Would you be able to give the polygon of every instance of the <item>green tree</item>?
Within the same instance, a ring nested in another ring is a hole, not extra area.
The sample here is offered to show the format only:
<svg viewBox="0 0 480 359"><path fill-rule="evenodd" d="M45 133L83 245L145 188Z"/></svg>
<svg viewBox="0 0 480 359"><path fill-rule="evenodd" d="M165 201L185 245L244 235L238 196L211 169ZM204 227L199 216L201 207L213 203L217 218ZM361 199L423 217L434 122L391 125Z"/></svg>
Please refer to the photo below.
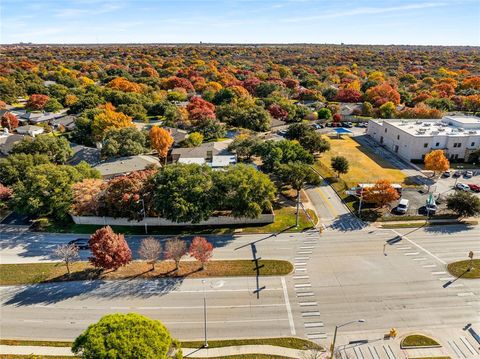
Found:
<svg viewBox="0 0 480 359"><path fill-rule="evenodd" d="M275 186L268 176L251 166L243 164L239 164L234 166L230 166L224 171L218 171L214 172L215 192L219 209L229 209L234 217L241 217L256 218L266 210L270 210L276 194L276 190Z"/></svg>
<svg viewBox="0 0 480 359"><path fill-rule="evenodd" d="M308 184L313 185L319 185L321 181L319 176L313 170L309 165L299 162L289 162L291 163L279 165L276 170L279 177L284 184L287 185L296 190L296 201L297 205L296 212L296 225L298 228L299 222L299 212L300 196L300 192L304 186Z"/></svg>
<svg viewBox="0 0 480 359"><path fill-rule="evenodd" d="M257 105L253 102L244 100L238 102L217 107L216 113L219 120L233 126L245 128L255 131L266 131L270 129L271 125L271 118L269 112L265 110L262 106Z"/></svg>
<svg viewBox="0 0 480 359"><path fill-rule="evenodd" d="M161 217L166 218L175 222L191 222L196 223L208 219L217 205L214 200L214 184L212 178L212 170L208 167L195 164L177 164L166 166L154 177L154 201L155 207Z"/></svg>
<svg viewBox="0 0 480 359"><path fill-rule="evenodd" d="M191 132L188 137L185 141L186 146L189 147L196 147L201 145L203 141L204 137L203 134L202 134L198 132Z"/></svg>
<svg viewBox="0 0 480 359"><path fill-rule="evenodd" d="M387 119L391 118L395 118L396 112L396 107L394 103L392 102L386 102L380 106L378 111L379 113L380 118Z"/></svg>
<svg viewBox="0 0 480 359"><path fill-rule="evenodd" d="M96 323L89 326L81 335L77 337L72 345L72 351L86 359L110 359L114 358L131 359L143 358L144 359L161 359L174 357L181 358L181 350L175 355L179 344L173 339L164 325L159 321L150 319L144 316L135 313L121 314L117 313L104 316Z"/></svg>
<svg viewBox="0 0 480 359"><path fill-rule="evenodd" d="M124 113L132 118L137 121L143 121L143 122L147 121L147 111L143 105L134 103L135 104L120 104L117 108L118 111Z"/></svg>
<svg viewBox="0 0 480 359"><path fill-rule="evenodd" d="M110 158L119 156L121 157L138 155L145 153L147 138L144 133L140 131L135 127L125 127L127 128L111 129L106 133L101 153L103 157Z"/></svg>
<svg viewBox="0 0 480 359"><path fill-rule="evenodd" d="M331 166L334 171L337 172L337 178L338 176L339 178L340 174L344 174L348 172L349 168L349 164L348 159L342 156L335 156L331 158Z"/></svg>
<svg viewBox="0 0 480 359"><path fill-rule="evenodd" d="M21 153L17 154L12 154L7 157L0 160L0 183L5 185L10 186L24 179L28 170L37 166L44 164L50 163L49 159L47 155L39 154L30 154Z"/></svg>
<svg viewBox="0 0 480 359"><path fill-rule="evenodd" d="M228 148L229 151L234 151L236 154L238 159L245 161L250 161L251 157L255 154L257 147L263 142L259 138L255 137L251 137L237 136L230 144Z"/></svg>
<svg viewBox="0 0 480 359"><path fill-rule="evenodd" d="M256 152L262 159L262 167L265 171L269 172L273 171L276 166L283 163L294 162L302 162L308 164L313 164L314 160L314 157L300 145L298 141L281 140L279 141L267 141L257 146Z"/></svg>
<svg viewBox="0 0 480 359"><path fill-rule="evenodd" d="M330 143L323 138L321 134L316 132L311 126L305 123L296 123L289 126L287 130L286 137L291 140L298 140L302 147L312 154L317 153L322 153L328 151L330 148Z"/></svg>
<svg viewBox="0 0 480 359"><path fill-rule="evenodd" d="M321 119L328 119L332 118L332 113L330 109L326 108L322 108L318 110L318 118Z"/></svg>
<svg viewBox="0 0 480 359"><path fill-rule="evenodd" d="M455 193L447 197L447 208L462 217L466 217L475 216L480 214L480 200L478 197L471 193L463 191L456 191Z"/></svg>
<svg viewBox="0 0 480 359"><path fill-rule="evenodd" d="M42 134L32 138L30 137L26 137L21 141L15 144L12 149L11 154L17 154L21 153L28 154L46 154L52 163L63 164L73 155L73 151L70 146L68 140L63 137L59 137L48 134Z"/></svg>
<svg viewBox="0 0 480 359"><path fill-rule="evenodd" d="M16 183L13 187L14 194L13 203L14 207L18 212L37 217L53 217L59 219L65 219L68 215L73 201L72 188L72 184L83 180L83 174L73 166L63 165L56 165L51 163L36 166L29 169L22 181Z"/></svg>
<svg viewBox="0 0 480 359"><path fill-rule="evenodd" d="M60 102L56 99L54 98L50 98L45 105L44 110L48 112L57 112L63 109L63 107Z"/></svg>
<svg viewBox="0 0 480 359"><path fill-rule="evenodd" d="M223 137L226 135L226 129L225 125L213 119L207 119L202 121L196 126L193 129L203 135L205 141L213 141Z"/></svg>

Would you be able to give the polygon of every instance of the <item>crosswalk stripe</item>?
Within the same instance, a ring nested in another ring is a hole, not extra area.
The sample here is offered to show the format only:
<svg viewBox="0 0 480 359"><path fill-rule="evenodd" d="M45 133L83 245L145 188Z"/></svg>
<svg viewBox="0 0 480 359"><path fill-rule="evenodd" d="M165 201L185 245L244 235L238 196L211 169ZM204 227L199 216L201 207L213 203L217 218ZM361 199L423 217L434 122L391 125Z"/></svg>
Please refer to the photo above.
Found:
<svg viewBox="0 0 480 359"><path fill-rule="evenodd" d="M300 251L296 253L300 255L306 255L314 253L311 251Z"/></svg>
<svg viewBox="0 0 480 359"><path fill-rule="evenodd" d="M474 355L476 355L478 354L477 350L473 347L467 338L463 336L460 336L460 339L471 353Z"/></svg>
<svg viewBox="0 0 480 359"><path fill-rule="evenodd" d="M309 279L309 276L308 275L296 276L294 274L293 279L299 280L302 279Z"/></svg>
<svg viewBox="0 0 480 359"><path fill-rule="evenodd" d="M297 297L301 297L314 296L314 293L312 292L298 292L296 293Z"/></svg>
<svg viewBox="0 0 480 359"><path fill-rule="evenodd" d="M303 317L320 316L320 312L318 311L312 311L308 312L302 312L302 317Z"/></svg>
<svg viewBox="0 0 480 359"><path fill-rule="evenodd" d="M300 302L299 305L302 306L316 306L317 304L317 302Z"/></svg>
<svg viewBox="0 0 480 359"><path fill-rule="evenodd" d="M324 323L322 322L306 322L308 323L304 323L305 328L324 327Z"/></svg>
<svg viewBox="0 0 480 359"><path fill-rule="evenodd" d="M309 283L302 283L298 284L295 284L294 287L296 288L300 288L311 287L311 284Z"/></svg>

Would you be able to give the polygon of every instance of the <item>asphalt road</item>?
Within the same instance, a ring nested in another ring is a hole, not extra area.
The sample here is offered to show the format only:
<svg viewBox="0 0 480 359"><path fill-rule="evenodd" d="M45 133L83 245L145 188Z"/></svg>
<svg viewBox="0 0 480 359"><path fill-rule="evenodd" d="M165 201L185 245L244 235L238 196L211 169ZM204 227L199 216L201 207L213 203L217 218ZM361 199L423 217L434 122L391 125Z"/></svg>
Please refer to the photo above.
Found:
<svg viewBox="0 0 480 359"><path fill-rule="evenodd" d="M253 337L296 335L328 344L336 324L362 318L367 322L342 327L338 337L338 345L348 345L349 341L365 339L377 340L392 327L403 333L417 330L428 333L456 348L454 344L467 353L463 340L474 340L462 328L469 323L480 332L480 282L453 278L446 272L446 262L464 259L470 250L480 254L480 227L436 226L423 229L382 230L369 227L360 230L339 226L327 228L319 237L316 233L269 235L253 235L211 239L220 246L215 250L215 258L251 258L251 243L256 241L257 256L264 258L282 258L291 260L295 265L295 273L282 279L277 277L245 278L218 278L213 281L213 287L207 286L209 332L212 338ZM104 314L112 312L138 312L162 320L176 336L182 339L202 339L203 297L201 280L187 280L180 281L143 281L46 284L22 287L0 287L2 308L0 329L3 337L54 339L70 339ZM2 235L1 258L7 252L12 259L15 239ZM69 237L49 235L41 239L40 243L66 241ZM392 245L384 244L399 234L403 236L402 240ZM452 358L464 358L453 351L445 349ZM35 258L28 255L24 247L19 258ZM257 288L263 288L257 298Z"/></svg>

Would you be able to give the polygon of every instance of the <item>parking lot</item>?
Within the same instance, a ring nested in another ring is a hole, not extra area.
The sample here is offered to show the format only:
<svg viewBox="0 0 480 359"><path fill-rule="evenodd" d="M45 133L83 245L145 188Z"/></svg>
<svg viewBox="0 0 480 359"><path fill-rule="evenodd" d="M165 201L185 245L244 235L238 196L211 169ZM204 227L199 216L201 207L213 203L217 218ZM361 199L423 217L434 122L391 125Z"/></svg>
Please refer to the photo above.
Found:
<svg viewBox="0 0 480 359"><path fill-rule="evenodd" d="M465 178L464 176L456 177L442 177L430 186L430 194L432 192L438 208L436 214L443 214L448 213L446 206L446 197L455 191L455 187L459 182L467 185L471 184L480 186L480 171L477 170L478 174L470 178ZM403 189L401 198L409 200L409 206L406 215L411 215L426 214L425 205L429 196L428 187L418 189L414 188L407 188ZM392 209L392 215L402 215L395 212L395 208L399 201L396 201L391 204L390 208ZM468 191L479 197L480 197L480 192Z"/></svg>

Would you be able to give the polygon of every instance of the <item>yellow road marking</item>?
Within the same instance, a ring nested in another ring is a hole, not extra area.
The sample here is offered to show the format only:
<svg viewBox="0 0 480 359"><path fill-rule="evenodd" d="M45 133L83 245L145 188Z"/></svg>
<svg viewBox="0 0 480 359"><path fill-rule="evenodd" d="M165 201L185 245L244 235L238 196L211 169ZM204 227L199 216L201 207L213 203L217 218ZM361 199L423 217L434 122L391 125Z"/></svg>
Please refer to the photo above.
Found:
<svg viewBox="0 0 480 359"><path fill-rule="evenodd" d="M339 214L338 213L333 207L330 202L320 188L317 188L318 191L320 195L324 201L331 212L334 216L334 217L338 217Z"/></svg>

